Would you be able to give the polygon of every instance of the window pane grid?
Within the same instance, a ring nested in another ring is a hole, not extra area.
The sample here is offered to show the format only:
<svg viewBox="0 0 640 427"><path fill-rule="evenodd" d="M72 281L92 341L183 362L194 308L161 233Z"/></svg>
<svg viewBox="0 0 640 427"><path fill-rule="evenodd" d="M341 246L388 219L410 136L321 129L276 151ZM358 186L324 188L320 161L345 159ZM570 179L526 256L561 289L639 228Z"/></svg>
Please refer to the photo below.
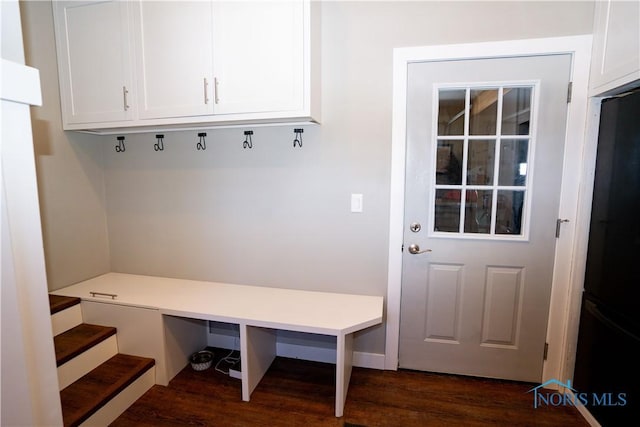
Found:
<svg viewBox="0 0 640 427"><path fill-rule="evenodd" d="M534 87L505 86L453 88L441 89L437 92L451 104L455 103L457 110L462 106L462 93L464 93L464 110L457 112L448 111L449 117L445 117L446 105L440 105L439 110L437 138L438 144L436 179L434 186L435 201L433 215L434 221L433 232L471 236L521 236L524 232L522 227L524 202L528 189L527 169L530 153L530 108ZM456 120L459 125L463 114L464 118L462 129L451 131L450 123ZM504 128L510 134L502 134ZM506 111L505 98L509 104Z"/></svg>
<svg viewBox="0 0 640 427"><path fill-rule="evenodd" d="M492 206L491 213L490 234L495 236L497 201L497 190L500 171L500 154L501 140L497 138L495 146L494 162L494 171L496 171L493 176L494 182L493 181L494 189L492 192ZM504 92L501 86L499 90L497 114L496 122L497 120L496 131L497 135L500 135L502 130L502 119L501 121L503 105L502 101Z"/></svg>

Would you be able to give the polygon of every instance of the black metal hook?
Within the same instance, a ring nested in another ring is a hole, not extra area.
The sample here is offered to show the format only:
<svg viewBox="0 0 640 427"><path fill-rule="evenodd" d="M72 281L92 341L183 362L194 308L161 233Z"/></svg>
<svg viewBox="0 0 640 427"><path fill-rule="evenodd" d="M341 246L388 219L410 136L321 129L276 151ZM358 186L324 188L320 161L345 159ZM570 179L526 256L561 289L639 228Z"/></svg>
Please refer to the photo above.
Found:
<svg viewBox="0 0 640 427"><path fill-rule="evenodd" d="M118 152L123 152L126 150L125 143L124 144L125 137L123 136L118 136L117 139L118 143L115 147L115 151Z"/></svg>
<svg viewBox="0 0 640 427"><path fill-rule="evenodd" d="M203 132L204 133L198 133L199 141L197 144L197 150L206 150L206 142L205 138L207 135L207 134Z"/></svg>
<svg viewBox="0 0 640 427"><path fill-rule="evenodd" d="M295 148L297 144L301 149L302 145L302 134L304 131L304 129L299 128L295 128L294 131L295 137L293 141L293 147Z"/></svg>
<svg viewBox="0 0 640 427"><path fill-rule="evenodd" d="M245 140L243 143L243 148L245 149L250 148L248 149L252 149L253 145L252 144L252 139L253 131L245 131L244 130Z"/></svg>
<svg viewBox="0 0 640 427"><path fill-rule="evenodd" d="M157 135L156 136L157 141L154 145L154 149L156 152L159 151L163 151L164 149L164 144L163 142L164 136L163 134L159 134Z"/></svg>

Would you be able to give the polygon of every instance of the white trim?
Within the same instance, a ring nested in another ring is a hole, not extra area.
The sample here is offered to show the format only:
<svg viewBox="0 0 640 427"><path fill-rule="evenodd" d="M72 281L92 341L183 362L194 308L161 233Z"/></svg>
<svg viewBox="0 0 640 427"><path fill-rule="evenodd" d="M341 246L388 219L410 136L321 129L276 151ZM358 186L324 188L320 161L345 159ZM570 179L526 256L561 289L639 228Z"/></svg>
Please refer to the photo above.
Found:
<svg viewBox="0 0 640 427"><path fill-rule="evenodd" d="M601 425L590 412L585 405L575 405L575 407L591 427L601 427ZM573 401L577 401L573 392L569 389L565 387L564 392L572 396L574 400Z"/></svg>
<svg viewBox="0 0 640 427"><path fill-rule="evenodd" d="M561 374L558 378L571 378L574 369L583 286L585 274L591 211L593 194L601 102L603 98L592 98L587 99L587 113L584 146L581 152L582 161L580 166L580 170L575 179L580 181L576 184L579 191L574 196L577 200L577 211L576 218L572 231L576 233L571 242L574 253L569 265L557 266L556 270L560 270L560 268L569 269L570 278L567 294L563 295L567 303L554 308L554 297L552 293L550 315L550 325L552 314L556 314L565 321L565 333L560 343L561 347L557 350L562 358L559 368ZM550 343L549 353L551 356L551 347Z"/></svg>
<svg viewBox="0 0 640 427"><path fill-rule="evenodd" d="M392 145L389 234L389 250L385 362L385 369L397 370L399 337L403 231L405 158L406 152L406 93L408 65L413 62L436 61L559 54L569 53L573 57L571 77L573 84L573 98L568 108L566 140L559 217L572 220L564 226L561 237L557 242L547 338L549 345L548 360L544 363L542 383L551 378L564 378L572 374L573 361L566 358L574 351L580 303L581 277L584 273L583 257L588 225L584 230L584 218L590 214L590 196L587 183L594 177L584 176L585 166L591 157L592 146L586 147L585 135L587 111L587 95L592 35L468 44L432 46L394 49Z"/></svg>
<svg viewBox="0 0 640 427"><path fill-rule="evenodd" d="M277 356L312 361L335 364L336 362L336 348L325 348L278 342L277 345ZM353 366L357 367L373 369L384 370L385 354L353 351Z"/></svg>
<svg viewBox="0 0 640 427"><path fill-rule="evenodd" d="M1 72L0 93L0 98L3 100L38 106L42 106L42 98L40 88L40 83L39 72L37 69L13 62L5 59L1 59L0 68Z"/></svg>
<svg viewBox="0 0 640 427"><path fill-rule="evenodd" d="M584 405L577 405L576 408L578 411L583 417L588 424L592 427L601 427L601 425L589 411Z"/></svg>
<svg viewBox="0 0 640 427"><path fill-rule="evenodd" d="M335 364L336 362L336 346L323 347L280 342L276 342L276 355L282 357ZM353 351L353 366L381 370L385 369L385 354L363 352ZM207 345L220 348L239 350L237 345L238 337L212 333L207 334Z"/></svg>
<svg viewBox="0 0 640 427"><path fill-rule="evenodd" d="M319 347L296 344L279 342L276 345L277 356L326 363L336 364L336 346L326 347Z"/></svg>

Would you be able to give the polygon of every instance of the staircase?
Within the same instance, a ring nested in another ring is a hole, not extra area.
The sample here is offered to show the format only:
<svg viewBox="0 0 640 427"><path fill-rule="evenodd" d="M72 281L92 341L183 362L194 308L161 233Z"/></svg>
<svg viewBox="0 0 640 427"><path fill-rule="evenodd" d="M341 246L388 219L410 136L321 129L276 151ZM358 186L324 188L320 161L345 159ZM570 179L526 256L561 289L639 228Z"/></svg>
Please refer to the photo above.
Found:
<svg viewBox="0 0 640 427"><path fill-rule="evenodd" d="M58 375L64 425L69 426L89 425L94 426L107 426L155 384L155 361L151 359L118 353L117 334L116 328L83 323L79 298L74 298L49 295Z"/></svg>

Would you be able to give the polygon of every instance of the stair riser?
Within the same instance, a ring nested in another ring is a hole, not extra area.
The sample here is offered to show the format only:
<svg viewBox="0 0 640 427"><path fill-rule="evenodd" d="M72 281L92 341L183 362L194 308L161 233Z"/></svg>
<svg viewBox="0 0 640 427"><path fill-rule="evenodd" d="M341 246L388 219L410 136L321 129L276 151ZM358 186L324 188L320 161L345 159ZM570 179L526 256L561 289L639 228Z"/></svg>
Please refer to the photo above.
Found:
<svg viewBox="0 0 640 427"><path fill-rule="evenodd" d="M106 426L110 424L127 409L138 399L155 384L155 367L152 367L136 380L112 399L83 423L79 426Z"/></svg>
<svg viewBox="0 0 640 427"><path fill-rule="evenodd" d="M51 316L53 336L56 336L76 326L80 325L83 321L81 307L80 305L76 305L59 312Z"/></svg>
<svg viewBox="0 0 640 427"><path fill-rule="evenodd" d="M86 374L118 353L118 349L116 336L114 335L92 347L69 361L58 367L58 371L59 389L62 390Z"/></svg>

